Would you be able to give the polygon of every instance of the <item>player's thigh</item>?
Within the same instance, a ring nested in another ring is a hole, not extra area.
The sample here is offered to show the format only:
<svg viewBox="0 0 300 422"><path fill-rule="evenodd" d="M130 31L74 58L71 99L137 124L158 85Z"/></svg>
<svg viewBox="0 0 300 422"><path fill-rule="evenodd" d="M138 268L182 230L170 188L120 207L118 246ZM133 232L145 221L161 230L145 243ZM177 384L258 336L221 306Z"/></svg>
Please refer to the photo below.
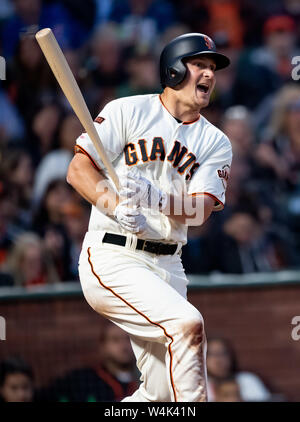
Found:
<svg viewBox="0 0 300 422"><path fill-rule="evenodd" d="M96 311L115 322L130 334L138 336L147 340L152 340L164 342L168 336L166 329L178 330L178 322L199 319L199 313L192 305L164 280L141 260L133 254L122 253L120 249L108 249L96 247L90 247L87 251L83 251L80 257L79 271L81 284L87 301Z"/></svg>
<svg viewBox="0 0 300 422"><path fill-rule="evenodd" d="M187 289L188 281L180 256L178 254L169 256L160 255L158 265L167 272L168 276L168 283L182 296L187 300Z"/></svg>

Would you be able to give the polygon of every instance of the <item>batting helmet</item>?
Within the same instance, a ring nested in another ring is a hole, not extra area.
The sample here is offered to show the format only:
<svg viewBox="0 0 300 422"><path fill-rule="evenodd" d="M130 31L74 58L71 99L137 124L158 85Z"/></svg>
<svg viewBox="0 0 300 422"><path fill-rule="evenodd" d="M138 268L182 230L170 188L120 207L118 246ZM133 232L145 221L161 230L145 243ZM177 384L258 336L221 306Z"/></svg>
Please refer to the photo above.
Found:
<svg viewBox="0 0 300 422"><path fill-rule="evenodd" d="M203 54L208 55L216 62L216 70L219 70L228 66L230 62L229 58L222 54L216 52L216 48L215 44L211 38L204 34L198 33L188 33L177 37L164 47L160 57L160 74L161 84L164 89L165 86L174 87L184 80L186 72L186 68L182 60L184 58Z"/></svg>

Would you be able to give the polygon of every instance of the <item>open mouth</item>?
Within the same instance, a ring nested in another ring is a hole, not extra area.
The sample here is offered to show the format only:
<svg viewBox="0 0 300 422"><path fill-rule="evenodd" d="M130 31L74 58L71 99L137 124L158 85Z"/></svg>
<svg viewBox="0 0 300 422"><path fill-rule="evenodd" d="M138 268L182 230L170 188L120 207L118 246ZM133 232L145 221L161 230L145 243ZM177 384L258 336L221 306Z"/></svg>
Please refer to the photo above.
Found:
<svg viewBox="0 0 300 422"><path fill-rule="evenodd" d="M208 85L202 84L198 84L197 87L198 90L204 93L207 93L209 89Z"/></svg>

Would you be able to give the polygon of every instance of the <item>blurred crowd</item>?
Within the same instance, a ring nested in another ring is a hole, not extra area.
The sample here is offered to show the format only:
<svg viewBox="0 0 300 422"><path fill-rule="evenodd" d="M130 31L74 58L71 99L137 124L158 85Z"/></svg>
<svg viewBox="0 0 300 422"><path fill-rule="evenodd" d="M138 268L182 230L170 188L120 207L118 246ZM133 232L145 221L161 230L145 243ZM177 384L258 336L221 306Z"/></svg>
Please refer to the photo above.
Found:
<svg viewBox="0 0 300 422"><path fill-rule="evenodd" d="M19 357L11 356L0 362L0 402L119 402L124 398L132 394L138 388L141 374L136 368L135 359L128 334L112 323L105 320L105 324L101 332L99 339L98 361L89 366L79 367L61 374L58 378L52 379L45 385L38 388L35 381L34 370L29 364ZM232 344L226 339L219 337L208 338L207 349L208 401L213 402L258 402L285 401L289 399L278 392L270 380L266 381L254 372L243 370L239 367L235 351Z"/></svg>
<svg viewBox="0 0 300 422"><path fill-rule="evenodd" d="M228 135L233 147L233 160L224 211L213 214L205 225L189 230L189 244L184 249L182 258L187 273L241 273L300 268L300 89L297 66L300 61L300 3L296 0L265 0L261 2L245 0L86 0L0 0L0 54L6 61L6 79L0 81L0 284L26 286L78 279L77 263L82 240L88 225L89 205L66 183L66 171L73 154L75 140L83 130L53 76L34 37L38 29L51 27L64 53L94 118L108 101L120 97L161 91L158 75L158 60L162 47L175 36L188 32L207 33L215 40L218 50L231 58L231 66L217 73L217 83L209 107L203 111L204 116Z"/></svg>

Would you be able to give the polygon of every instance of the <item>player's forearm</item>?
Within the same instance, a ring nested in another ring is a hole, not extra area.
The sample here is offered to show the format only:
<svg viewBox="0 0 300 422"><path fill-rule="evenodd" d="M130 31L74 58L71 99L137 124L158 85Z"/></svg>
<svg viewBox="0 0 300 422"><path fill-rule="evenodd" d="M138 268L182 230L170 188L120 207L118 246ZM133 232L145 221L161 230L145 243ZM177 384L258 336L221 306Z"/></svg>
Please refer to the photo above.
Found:
<svg viewBox="0 0 300 422"><path fill-rule="evenodd" d="M119 201L118 195L115 192L109 185L104 175L95 168L90 161L89 158L82 154L78 153L73 158L68 168L67 181L80 195L93 205L98 207L103 211L109 215L113 215L114 210Z"/></svg>
<svg viewBox="0 0 300 422"><path fill-rule="evenodd" d="M187 195L181 197L172 195L167 195L167 199L166 206L162 209L162 213L176 221L182 224L185 224L189 226L198 226L203 224L209 217L212 211L215 202L211 198L204 195L199 197L194 197Z"/></svg>

